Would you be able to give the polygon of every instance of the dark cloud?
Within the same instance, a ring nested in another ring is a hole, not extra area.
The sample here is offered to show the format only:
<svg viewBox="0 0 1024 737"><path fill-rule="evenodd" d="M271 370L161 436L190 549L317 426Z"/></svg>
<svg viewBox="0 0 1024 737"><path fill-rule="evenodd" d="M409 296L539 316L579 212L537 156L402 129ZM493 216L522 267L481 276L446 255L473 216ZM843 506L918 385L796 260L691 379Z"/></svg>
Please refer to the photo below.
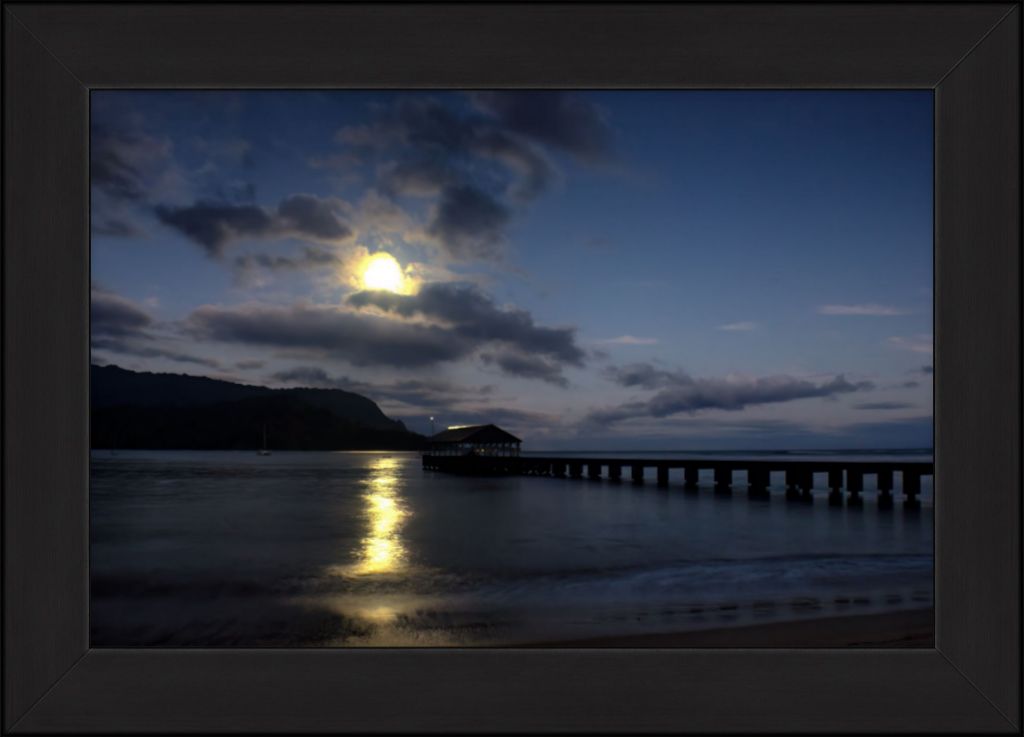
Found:
<svg viewBox="0 0 1024 737"><path fill-rule="evenodd" d="M716 378L694 378L681 371L663 371L647 364L635 364L631 366L608 370L605 374L621 385L659 390L651 398L591 412L584 422L589 425L603 425L637 417L650 417L661 418L682 413L692 413L708 409L735 411L754 405L785 402L809 398L833 398L841 394L871 389L875 386L870 382L850 383L841 374L830 381L818 383L785 375L759 378L722 379Z"/></svg>
<svg viewBox="0 0 1024 737"><path fill-rule="evenodd" d="M249 237L266 237L272 230L274 220L268 213L259 206L199 201L192 205L182 207L166 206L157 206L154 211L160 221L202 246L210 256L220 257L226 245L234 240Z"/></svg>
<svg viewBox="0 0 1024 737"><path fill-rule="evenodd" d="M91 293L90 316L92 337L101 336L105 338L120 338L137 335L153 324L153 319L145 310L134 302L94 284Z"/></svg>
<svg viewBox="0 0 1024 737"><path fill-rule="evenodd" d="M497 92L475 92L472 96L477 107L495 117L510 130L548 145L565 151L585 161L594 161L609 157L612 149L612 132L601 110L589 100L574 94L561 91L501 91Z"/></svg>
<svg viewBox="0 0 1024 737"><path fill-rule="evenodd" d="M263 368L266 362L259 360L244 360L236 363L235 367L241 370L257 370Z"/></svg>
<svg viewBox="0 0 1024 737"><path fill-rule="evenodd" d="M339 203L303 194L296 194L283 199L276 210L272 212L254 204L243 204L221 201L198 201L191 205L180 207L160 205L154 209L160 221L173 228L204 248L214 258L221 258L227 246L234 241L247 238L258 239L295 237L327 242L344 241L352 236L352 231L342 217Z"/></svg>
<svg viewBox="0 0 1024 737"><path fill-rule="evenodd" d="M259 271L281 272L286 271L302 271L316 269L340 264L344 262L339 254L326 249L306 246L294 254L287 255L263 253L247 254L235 258L234 266L239 279L242 283L246 283Z"/></svg>
<svg viewBox="0 0 1024 737"><path fill-rule="evenodd" d="M420 153L429 152L450 156L459 156L464 152L474 133L474 121L469 117L458 114L434 97L402 95L396 98L392 106L381 108L377 119L369 123L343 127L336 136L338 142L364 150L381 150L399 146L410 148Z"/></svg>
<svg viewBox="0 0 1024 737"><path fill-rule="evenodd" d="M90 175L92 186L113 199L139 201L147 197L147 177L155 164L169 157L171 149L169 140L131 131L116 131L102 125L94 125L91 130L90 147Z"/></svg>
<svg viewBox="0 0 1024 737"><path fill-rule="evenodd" d="M934 370L933 365L926 365L921 367L921 372L925 374L929 374L929 375L934 373Z"/></svg>
<svg viewBox="0 0 1024 737"><path fill-rule="evenodd" d="M116 130L100 125L93 125L90 138L91 230L94 235L121 238L144 236L142 229L133 222L132 211L140 206L145 206L154 189L170 183L168 176L173 168L172 145L169 139L154 137L138 131Z"/></svg>
<svg viewBox="0 0 1024 737"><path fill-rule="evenodd" d="M436 239L447 253L457 259L477 258L490 260L498 255L504 229L510 218L509 210L487 193L471 185L455 185L444 188L433 210L426 229L427 233Z"/></svg>
<svg viewBox="0 0 1024 737"><path fill-rule="evenodd" d="M539 354L564 364L579 366L583 364L586 353L576 344L575 329L538 326L529 312L519 309L500 309L490 297L472 285L449 283L431 283L423 285L416 295L404 295L383 291L361 291L349 296L348 303L356 308L373 307L405 317L422 316L443 321L451 325L451 333L479 345L492 342L508 343L526 353Z"/></svg>
<svg viewBox="0 0 1024 737"><path fill-rule="evenodd" d="M433 97L403 96L396 101L393 124L397 133L406 143L416 147L436 147L454 154L461 153L473 136L474 124L472 120L456 113Z"/></svg>
<svg viewBox="0 0 1024 737"><path fill-rule="evenodd" d="M340 219L336 204L308 194L294 194L282 200L278 206L278 216L276 227L286 233L309 237L324 241L337 241L349 238L353 231Z"/></svg>
<svg viewBox="0 0 1024 737"><path fill-rule="evenodd" d="M349 379L343 378L337 379L330 377L324 369L318 367L300 366L277 372L271 375L271 379L278 382L316 388L347 388Z"/></svg>
<svg viewBox="0 0 1024 737"><path fill-rule="evenodd" d="M542 357L514 351L503 351L496 353L486 353L481 355L481 359L486 363L497 365L504 373L524 378L541 380L564 388L568 386L568 381L562 374L562 366Z"/></svg>
<svg viewBox="0 0 1024 737"><path fill-rule="evenodd" d="M499 257L505 230L511 218L510 204L526 203L546 191L558 173L543 150L545 145L557 146L579 155L596 154L599 149L593 116L581 111L590 110L587 103L568 98L544 98L540 103L545 121L571 123L573 117L585 121L577 139L542 124L535 127L543 136L532 135L530 124L521 130L509 126L486 105L462 111L431 97L403 97L384 110L372 124L343 128L338 137L341 142L380 155L386 152L389 159L377 168L377 188L388 197L434 198L425 230L453 259L494 259ZM518 106L530 106L524 100ZM520 122L521 115L511 117Z"/></svg>
<svg viewBox="0 0 1024 737"><path fill-rule="evenodd" d="M281 383L314 388L332 388L355 392L371 398L376 401L391 400L430 409L439 409L490 394L494 387L462 385L440 380L402 380L390 382L370 382L352 379L348 377L332 377L321 367L299 366L272 374L271 379Z"/></svg>
<svg viewBox="0 0 1024 737"><path fill-rule="evenodd" d="M554 168L542 154L534 147L526 144L517 138L497 130L487 130L478 133L470 149L479 155L493 159L517 174L518 178L508 190L511 195L521 201L529 201L541 195L548 187L555 176Z"/></svg>
<svg viewBox="0 0 1024 737"><path fill-rule="evenodd" d="M391 137L412 150L405 161L393 165L394 173L385 171L385 178L398 174L398 180L424 191L436 192L441 185L472 184L484 162L498 163L517 178L509 190L521 199L531 199L545 190L554 176L554 169L538 148L522 136L502 127L498 122L478 115L457 114L434 98L403 98L396 103L391 118L378 126L378 135L385 140Z"/></svg>
<svg viewBox="0 0 1024 737"><path fill-rule="evenodd" d="M93 350L100 350L123 355L147 358L162 358L218 368L217 362L175 349L161 341L151 331L156 322L149 313L135 302L93 284L91 294L90 317L90 345Z"/></svg>
<svg viewBox="0 0 1024 737"><path fill-rule="evenodd" d="M653 389L691 381L688 375L683 372L659 369L650 364L644 363L638 363L621 366L609 366L604 371L604 376L616 383L626 387L639 387L647 389Z"/></svg>
<svg viewBox="0 0 1024 737"><path fill-rule="evenodd" d="M402 196L423 197L437 196L446 185L456 181L457 176L445 161L423 157L402 161L390 161L381 166L378 171L377 180L381 192L390 197Z"/></svg>
<svg viewBox="0 0 1024 737"><path fill-rule="evenodd" d="M356 365L385 365L408 368L419 367L462 358L474 349L474 344L444 328L357 314L334 308L301 304L289 306L270 306L248 305L236 307L203 306L193 311L183 325L186 332L196 338L284 349L304 350L315 354L336 356Z"/></svg>
<svg viewBox="0 0 1024 737"><path fill-rule="evenodd" d="M892 401L882 401L878 402L861 403L853 405L854 409L863 410L897 410L914 408L916 405L911 403Z"/></svg>
<svg viewBox="0 0 1024 737"><path fill-rule="evenodd" d="M140 340L125 340L94 337L91 343L92 350L103 350L122 355L144 358L163 358L179 362L199 365L210 368L219 369L220 365L217 361L181 351L176 350Z"/></svg>
<svg viewBox="0 0 1024 737"><path fill-rule="evenodd" d="M576 342L574 329L537 326L529 312L516 309L499 309L490 298L472 286L453 284L426 284L417 295L404 295L383 291L362 291L349 296L348 305L358 310L374 307L396 317L386 317L343 308L302 304L287 306L246 305L237 307L203 306L190 313L182 328L194 338L306 351L314 355L339 357L355 365L383 365L411 368L463 359L491 345L490 360L507 372L558 383L557 370L566 365L582 365L586 355Z"/></svg>
<svg viewBox="0 0 1024 737"><path fill-rule="evenodd" d="M97 213L91 220L91 230L93 234L111 237L137 237L145 234L139 227L125 219L114 216L101 214Z"/></svg>

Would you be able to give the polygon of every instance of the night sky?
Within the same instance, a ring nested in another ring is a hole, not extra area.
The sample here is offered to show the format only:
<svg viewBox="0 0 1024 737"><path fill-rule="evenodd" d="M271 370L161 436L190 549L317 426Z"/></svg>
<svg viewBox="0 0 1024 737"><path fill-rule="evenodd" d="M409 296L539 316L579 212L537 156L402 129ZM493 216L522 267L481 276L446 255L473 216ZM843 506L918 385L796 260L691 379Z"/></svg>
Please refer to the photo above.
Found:
<svg viewBox="0 0 1024 737"><path fill-rule="evenodd" d="M92 93L92 361L138 370L194 374L270 386L337 387L364 394L415 430L492 421L524 437L527 449L919 448L932 446L932 98L930 92L561 92L105 91Z"/></svg>

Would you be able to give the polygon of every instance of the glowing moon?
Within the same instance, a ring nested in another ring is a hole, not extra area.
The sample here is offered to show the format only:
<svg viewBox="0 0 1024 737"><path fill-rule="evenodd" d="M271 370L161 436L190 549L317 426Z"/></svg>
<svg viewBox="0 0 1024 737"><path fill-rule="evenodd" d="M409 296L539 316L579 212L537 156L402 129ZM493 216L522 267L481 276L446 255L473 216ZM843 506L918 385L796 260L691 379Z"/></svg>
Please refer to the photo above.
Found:
<svg viewBox="0 0 1024 737"><path fill-rule="evenodd" d="M384 290L394 292L400 292L403 285L403 275L401 267L395 258L388 253L382 252L371 257L367 263L362 276L364 288L374 290Z"/></svg>

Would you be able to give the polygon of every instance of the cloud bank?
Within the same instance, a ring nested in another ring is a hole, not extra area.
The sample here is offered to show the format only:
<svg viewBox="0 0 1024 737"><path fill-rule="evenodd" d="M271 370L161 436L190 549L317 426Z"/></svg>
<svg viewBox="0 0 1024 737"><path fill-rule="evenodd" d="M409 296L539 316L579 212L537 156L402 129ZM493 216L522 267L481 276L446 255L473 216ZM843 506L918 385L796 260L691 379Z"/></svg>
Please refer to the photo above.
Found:
<svg viewBox="0 0 1024 737"><path fill-rule="evenodd" d="M908 314L905 310L890 306L873 303L867 303L863 304L836 304L824 305L818 308L818 313L823 315L846 316L896 316Z"/></svg>
<svg viewBox="0 0 1024 737"><path fill-rule="evenodd" d="M385 291L361 291L350 295L344 307L308 304L278 305L249 304L231 307L208 305L197 308L183 322L183 331L195 339L267 347L344 360L356 366L387 366L397 368L415 368L465 359L480 353L481 360L511 375L565 386L562 370L568 366L583 366L585 355L572 328L538 326L529 311L499 308L490 297L471 285L428 283L416 295L403 295Z"/></svg>
<svg viewBox="0 0 1024 737"><path fill-rule="evenodd" d="M323 199L307 194L296 194L283 199L273 211L254 204L202 201L181 207L162 205L155 206L154 211L158 219L204 249L212 258L222 258L227 247L235 241L247 239L298 238L327 243L337 243L349 240L354 235L352 230L343 217L343 204L332 198Z"/></svg>
<svg viewBox="0 0 1024 737"><path fill-rule="evenodd" d="M154 331L157 322L145 309L133 301L105 289L101 286L93 283L91 290L90 317L90 346L94 351L99 350L123 356L142 358L160 358L218 369L220 365L215 361L175 348L173 342L162 339Z"/></svg>
<svg viewBox="0 0 1024 737"><path fill-rule="evenodd" d="M655 394L647 400L624 403L617 406L592 411L585 418L583 424L590 426L611 424L634 418L646 417L663 418L678 414L712 409L732 411L742 410L749 406L786 402L809 398L833 398L837 395L872 389L872 382L850 383L841 374L829 381L819 383L784 375L759 378L695 378L683 371L658 369L650 364L639 363L621 367L609 367L605 372L606 377L622 386L656 390Z"/></svg>

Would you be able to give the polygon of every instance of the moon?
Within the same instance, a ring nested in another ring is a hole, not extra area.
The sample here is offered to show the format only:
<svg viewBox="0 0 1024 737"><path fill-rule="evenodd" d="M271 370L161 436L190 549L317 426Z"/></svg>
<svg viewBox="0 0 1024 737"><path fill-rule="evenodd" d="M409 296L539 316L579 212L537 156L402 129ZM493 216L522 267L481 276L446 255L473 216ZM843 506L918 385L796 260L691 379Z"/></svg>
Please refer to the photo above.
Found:
<svg viewBox="0 0 1024 737"><path fill-rule="evenodd" d="M362 276L364 287L371 290L383 290L393 292L400 292L402 288L404 279L401 267L395 258L386 252L382 252L371 257L366 265Z"/></svg>

